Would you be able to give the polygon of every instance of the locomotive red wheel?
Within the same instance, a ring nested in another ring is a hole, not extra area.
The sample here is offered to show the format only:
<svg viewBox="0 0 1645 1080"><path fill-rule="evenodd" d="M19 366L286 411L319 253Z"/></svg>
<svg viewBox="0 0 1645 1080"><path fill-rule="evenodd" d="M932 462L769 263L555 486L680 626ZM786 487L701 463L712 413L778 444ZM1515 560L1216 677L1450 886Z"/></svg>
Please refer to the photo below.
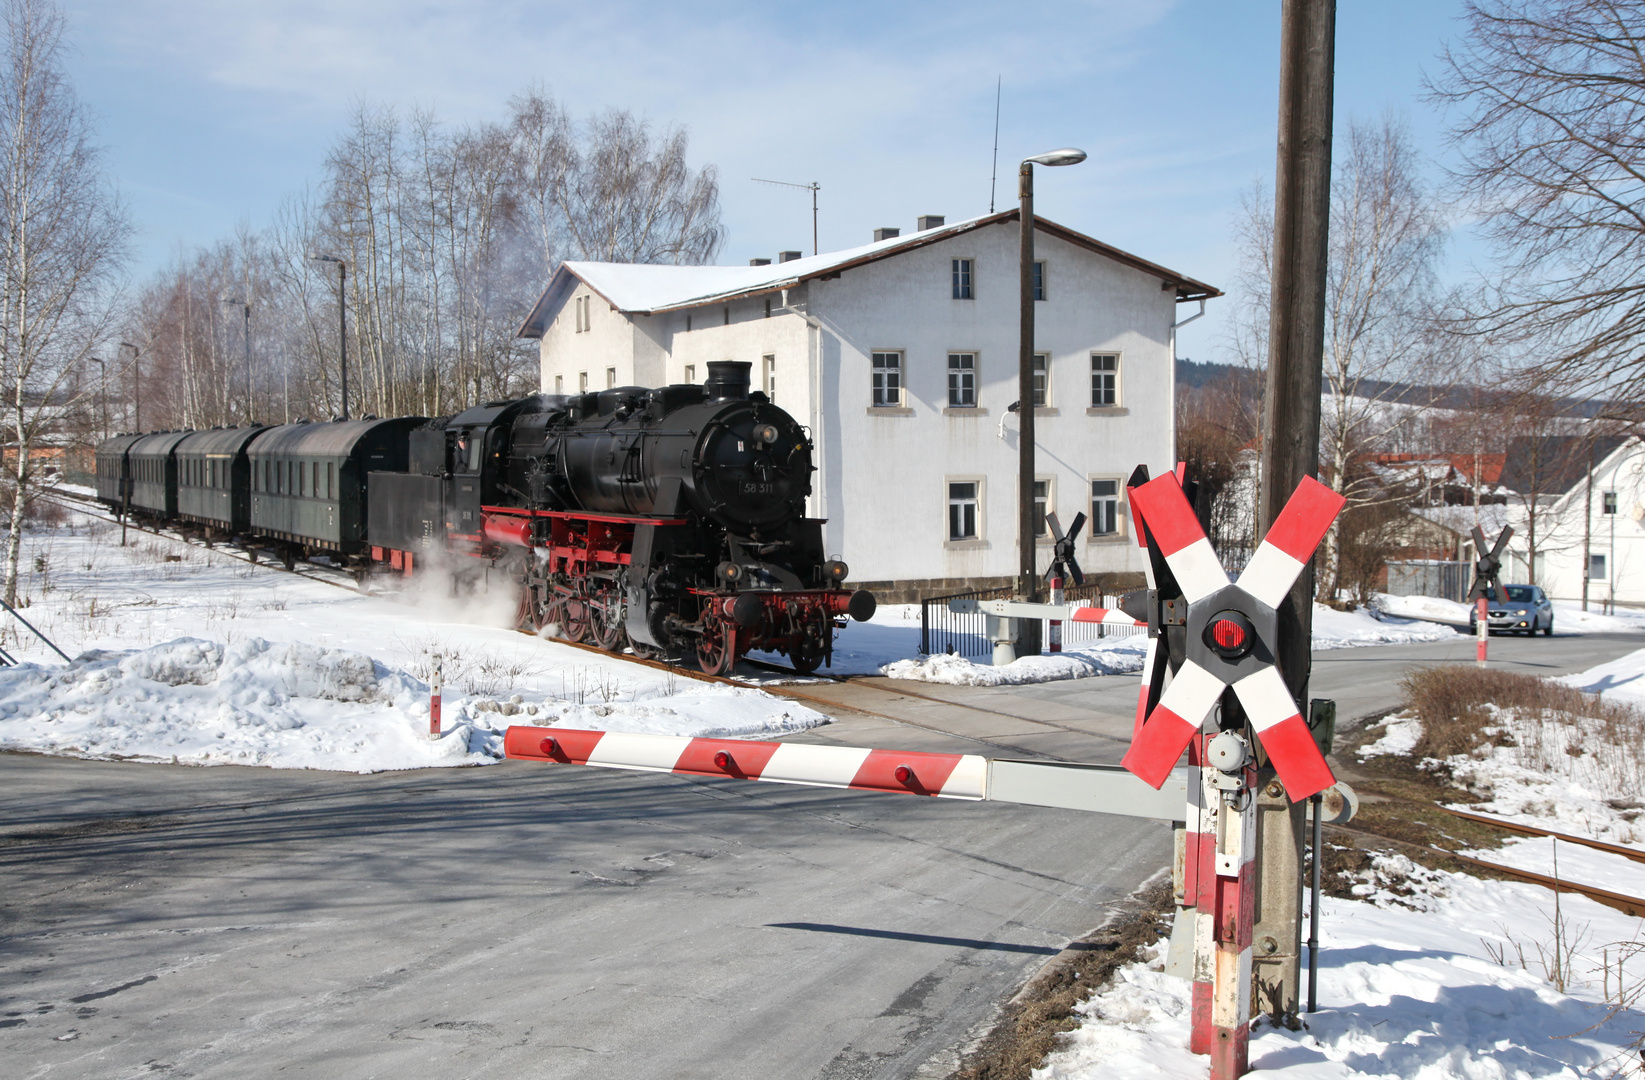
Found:
<svg viewBox="0 0 1645 1080"><path fill-rule="evenodd" d="M736 643L735 630L714 616L705 616L703 621L704 631L698 640L697 653L700 667L705 674L722 675L730 672L735 663Z"/></svg>
<svg viewBox="0 0 1645 1080"><path fill-rule="evenodd" d="M592 623L592 611L585 596L573 595L564 598L562 604L561 631L560 636L566 640L574 642L582 642L588 638Z"/></svg>
<svg viewBox="0 0 1645 1080"><path fill-rule="evenodd" d="M540 630L547 622L543 606L539 601L535 587L528 585L522 589L517 612L517 627L532 632Z"/></svg>
<svg viewBox="0 0 1645 1080"><path fill-rule="evenodd" d="M594 599L592 615L592 632L594 643L606 651L619 652L624 648L626 641L623 600L616 588L601 590Z"/></svg>

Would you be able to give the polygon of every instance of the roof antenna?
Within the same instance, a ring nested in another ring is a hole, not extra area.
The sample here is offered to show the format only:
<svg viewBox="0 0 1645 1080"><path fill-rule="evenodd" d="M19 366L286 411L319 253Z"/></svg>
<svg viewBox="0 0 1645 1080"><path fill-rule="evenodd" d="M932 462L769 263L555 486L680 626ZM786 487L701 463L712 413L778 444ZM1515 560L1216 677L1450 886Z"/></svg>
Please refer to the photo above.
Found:
<svg viewBox="0 0 1645 1080"><path fill-rule="evenodd" d="M989 212L991 216L995 211L995 194L997 178L998 137L999 129L1000 107L1000 100L1002 85L1002 74L997 77L996 100L996 122L994 136L993 161L991 176L990 203Z"/></svg>
<svg viewBox="0 0 1645 1080"><path fill-rule="evenodd" d="M808 184L802 184L756 178L751 178L754 182L796 188L809 191L812 195L813 201L813 228L814 256L818 254L817 205L817 193L820 189L820 184L814 181Z"/></svg>

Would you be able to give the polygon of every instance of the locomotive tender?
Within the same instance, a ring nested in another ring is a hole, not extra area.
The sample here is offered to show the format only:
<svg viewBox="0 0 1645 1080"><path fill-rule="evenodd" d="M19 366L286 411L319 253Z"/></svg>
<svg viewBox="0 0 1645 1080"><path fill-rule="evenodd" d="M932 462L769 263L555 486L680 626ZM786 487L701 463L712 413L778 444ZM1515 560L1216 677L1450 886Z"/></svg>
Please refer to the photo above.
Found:
<svg viewBox="0 0 1645 1080"><path fill-rule="evenodd" d="M447 573L459 584L496 570L519 588L519 626L646 657L694 652L704 671L723 674L748 650L781 651L804 673L831 659L834 633L848 616L866 621L877 606L870 592L842 588L848 567L823 552L821 521L803 516L810 489L812 442L796 420L749 386L749 363L711 362L706 384L618 388L572 396L544 395L486 404L447 418L347 421L110 439L98 449L98 496L106 503L163 520L177 519L284 553L287 564L319 552L362 573L371 568ZM132 500L137 452L163 443L166 460L142 464L143 476L170 477L170 500Z"/></svg>

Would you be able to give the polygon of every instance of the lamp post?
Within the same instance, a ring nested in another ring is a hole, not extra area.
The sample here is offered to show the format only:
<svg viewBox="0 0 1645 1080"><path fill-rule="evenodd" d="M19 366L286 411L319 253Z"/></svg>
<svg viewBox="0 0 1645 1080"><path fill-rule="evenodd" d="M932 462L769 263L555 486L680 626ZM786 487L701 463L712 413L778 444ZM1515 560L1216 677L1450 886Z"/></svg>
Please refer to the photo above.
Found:
<svg viewBox="0 0 1645 1080"><path fill-rule="evenodd" d="M133 404L133 429L136 433L141 431L141 382L139 360L142 350L135 344L125 341L121 341L119 346L133 350L133 358L130 378L127 383L132 390Z"/></svg>
<svg viewBox="0 0 1645 1080"><path fill-rule="evenodd" d="M345 294L347 263L340 258L330 255L320 255L313 257L318 260L337 264L339 268L339 333L340 353L341 417L344 421L349 419L346 336L346 313Z"/></svg>
<svg viewBox="0 0 1645 1080"><path fill-rule="evenodd" d="M100 428L102 435L102 439L106 441L109 437L109 430L107 392L107 377L106 362L99 357L87 357L100 366L100 379L101 423Z"/></svg>
<svg viewBox="0 0 1645 1080"><path fill-rule="evenodd" d="M248 424L252 423L253 407L253 386L250 341L250 306L248 301L240 297L224 297L220 302L224 304L241 306L243 311L243 335L245 371L247 394L245 418Z"/></svg>
<svg viewBox="0 0 1645 1080"><path fill-rule="evenodd" d="M1020 240L1019 443L1019 558L1018 593L1021 599L1032 602L1038 600L1038 581L1036 547L1037 522L1034 514L1035 448L1034 378L1033 362L1035 337L1033 273L1034 257L1033 165L1060 166L1079 164L1087 157L1081 149L1064 148L1024 159L1019 166Z"/></svg>

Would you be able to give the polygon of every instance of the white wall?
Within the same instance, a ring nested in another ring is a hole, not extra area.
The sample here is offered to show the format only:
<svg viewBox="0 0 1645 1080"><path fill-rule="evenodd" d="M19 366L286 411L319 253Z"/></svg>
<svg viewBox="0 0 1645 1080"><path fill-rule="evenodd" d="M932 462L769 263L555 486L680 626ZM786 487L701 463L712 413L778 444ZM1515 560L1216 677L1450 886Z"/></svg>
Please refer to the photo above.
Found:
<svg viewBox="0 0 1645 1080"><path fill-rule="evenodd" d="M1016 571L1017 419L1005 410L1018 396L1018 230L1006 222L845 272L838 280L812 282L810 311L823 326L825 441L842 450L824 466L830 542L861 580L1007 576ZM1139 462L1156 473L1173 465L1173 373L1169 340L1176 296L1153 277L1041 233L1035 255L1046 262L1046 300L1036 304L1036 347L1051 354L1048 405L1036 417L1037 476L1051 479L1054 508L1065 528L1086 505L1092 476L1124 479ZM946 541L947 479L974 478L984 481L981 539L960 544ZM1090 572L1143 569L1122 501L1119 535L1082 542L1081 566ZM887 349L903 350L906 414L872 408L871 352ZM976 352L979 408L973 413L946 412L948 351ZM1119 407L1090 414L1090 353L1094 350L1122 355ZM952 258L972 258L975 300L952 300L950 271Z"/></svg>
<svg viewBox="0 0 1645 1080"><path fill-rule="evenodd" d="M1606 556L1606 580L1594 579L1589 584L1590 605L1613 598L1620 603L1634 605L1645 604L1645 445L1631 439L1596 467L1593 479L1591 512L1585 516L1587 500L1581 483L1547 514L1554 526L1548 530L1548 544L1539 543L1539 563L1542 567L1540 584L1552 595L1562 600L1579 600L1582 594L1584 518L1588 518L1588 546L1591 554ZM1617 513L1612 517L1603 513L1605 491L1617 492ZM1522 547L1522 537L1515 537L1514 547Z"/></svg>

